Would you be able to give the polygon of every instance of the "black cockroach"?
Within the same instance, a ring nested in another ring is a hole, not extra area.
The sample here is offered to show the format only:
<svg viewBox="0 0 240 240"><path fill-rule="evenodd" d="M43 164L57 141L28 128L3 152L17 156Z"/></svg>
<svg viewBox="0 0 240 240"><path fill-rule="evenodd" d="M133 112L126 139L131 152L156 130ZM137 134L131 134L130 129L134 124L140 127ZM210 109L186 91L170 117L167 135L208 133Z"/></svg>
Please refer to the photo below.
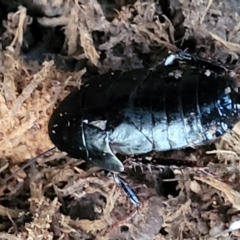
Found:
<svg viewBox="0 0 240 240"><path fill-rule="evenodd" d="M214 64L207 60L196 57L185 52L180 52L170 55L163 64L154 70L139 69L128 72L114 71L99 76L82 85L80 90L76 89L69 94L59 105L53 113L49 122L49 135L51 140L57 148L68 153L71 157L84 159L104 169L116 172L124 171L123 163L114 154L133 155L143 154L153 151L162 151L197 146L214 140L233 127L240 115L240 96L235 90L235 81L227 74L217 73L227 71L223 66ZM175 61L189 63L183 67L173 65Z"/></svg>
<svg viewBox="0 0 240 240"><path fill-rule="evenodd" d="M115 71L101 75L82 85L80 90L76 89L69 94L59 105L53 113L50 119L48 129L50 138L56 147L75 158L82 158L91 162L101 168L115 172L120 172L124 170L122 162L114 154L135 155L155 151L162 151L200 145L213 140L222 135L239 120L240 110L240 96L235 90L236 86L235 80L225 73L229 71L224 67L185 52L178 52L167 57L162 67L154 70L140 69L124 73L120 71ZM114 174L115 181L124 191L136 206L140 206L140 201L136 195L123 179ZM174 66L174 62L183 62L189 65L183 67ZM9 180L12 176L4 180Z"/></svg>
<svg viewBox="0 0 240 240"><path fill-rule="evenodd" d="M48 129L50 138L57 148L68 153L71 157L84 159L104 169L114 172L120 172L124 170L122 162L116 157L116 153L127 155L136 155L156 151L162 151L197 146L214 140L225 133L229 129L239 120L240 112L240 96L235 90L236 86L233 78L226 74L228 71L225 67L181 51L167 57L163 64L154 70L140 69L124 73L120 71L114 71L99 76L82 85L80 90L76 89L69 94L59 105L53 113L50 119ZM124 191L130 199L137 206L141 205L138 197L122 178L114 174L115 181ZM183 61L189 65L182 67L174 66L175 62L179 63ZM5 182L12 177L11 175Z"/></svg>

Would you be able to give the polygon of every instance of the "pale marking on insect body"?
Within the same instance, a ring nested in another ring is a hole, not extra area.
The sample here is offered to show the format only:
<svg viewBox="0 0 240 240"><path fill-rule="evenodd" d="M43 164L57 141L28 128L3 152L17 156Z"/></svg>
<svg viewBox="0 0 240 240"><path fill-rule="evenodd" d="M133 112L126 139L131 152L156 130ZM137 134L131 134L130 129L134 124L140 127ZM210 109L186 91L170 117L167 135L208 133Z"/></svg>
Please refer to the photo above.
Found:
<svg viewBox="0 0 240 240"><path fill-rule="evenodd" d="M205 74L208 78L211 74L211 72L208 68L205 72Z"/></svg>
<svg viewBox="0 0 240 240"><path fill-rule="evenodd" d="M164 65L167 66L173 64L174 60L176 59L175 55L172 54L168 56L165 61Z"/></svg>
<svg viewBox="0 0 240 240"><path fill-rule="evenodd" d="M86 154L89 159L90 160L92 159L89 157L89 153L87 147L84 133L83 124L84 123L88 123L88 120L83 120L81 125L82 131L82 140L84 148L85 148Z"/></svg>

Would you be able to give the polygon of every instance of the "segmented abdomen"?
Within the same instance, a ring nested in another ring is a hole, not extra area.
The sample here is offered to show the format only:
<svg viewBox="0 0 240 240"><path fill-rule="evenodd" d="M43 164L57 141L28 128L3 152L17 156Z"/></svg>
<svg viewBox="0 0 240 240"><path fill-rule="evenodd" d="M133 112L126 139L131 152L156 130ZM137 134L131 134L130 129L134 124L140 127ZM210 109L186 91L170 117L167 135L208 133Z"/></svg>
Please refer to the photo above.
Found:
<svg viewBox="0 0 240 240"><path fill-rule="evenodd" d="M108 122L113 128L111 139L114 146L118 146L122 153L127 154L139 154L153 150L160 151L183 148L202 144L208 141L214 140L219 136L225 133L237 119L237 112L234 108L232 96L237 94L230 87L232 80L227 77L221 77L215 74L207 74L197 69L178 71L164 73L159 71L140 73L135 85L130 79L128 84L132 83L131 89L127 88L126 84L125 73L111 84L111 89L108 89L108 101L116 107L114 112L114 108L109 105L105 112L109 112ZM122 84L122 87L117 88L117 84ZM126 90L129 94L127 97Z"/></svg>
<svg viewBox="0 0 240 240"><path fill-rule="evenodd" d="M234 81L228 76L220 76L213 73L209 75L198 69L170 70L165 68L161 70L151 71L144 69L135 70L125 73L117 71L98 76L82 86L80 90L72 92L59 106L52 115L49 125L50 138L59 149L67 152L74 157L83 157L87 155L85 139L91 136L93 143L98 140L98 135L93 136L82 128L82 121L100 128L106 135L106 140L114 151L125 155L142 154L153 150L160 151L183 148L198 145L212 140L221 135L235 123L238 117L240 97L230 86ZM97 149L103 153L106 149Z"/></svg>

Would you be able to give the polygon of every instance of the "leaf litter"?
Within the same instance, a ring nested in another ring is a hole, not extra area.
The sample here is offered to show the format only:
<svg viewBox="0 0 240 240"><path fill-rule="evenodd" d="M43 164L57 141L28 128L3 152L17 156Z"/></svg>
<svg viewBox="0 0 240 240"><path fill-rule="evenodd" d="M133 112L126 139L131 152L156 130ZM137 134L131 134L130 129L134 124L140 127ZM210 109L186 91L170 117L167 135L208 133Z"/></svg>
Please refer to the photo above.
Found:
<svg viewBox="0 0 240 240"><path fill-rule="evenodd" d="M55 106L68 94L72 87L79 87L85 72L89 77L112 70L120 69L126 71L134 68L155 66L169 50L174 51L180 47L196 54L227 65L234 70L234 77L238 77L240 44L239 37L239 9L236 1L207 0L187 1L141 1L73 0L63 1L59 0L47 1L42 0L31 4L27 2L23 6L4 3L0 15L2 23L0 29L1 39L0 124L0 154L1 162L0 171L2 182L0 186L0 239L169 239L235 239L239 236L238 223L240 217L239 210L239 187L240 125L236 124L233 130L227 133L214 144L196 149L163 154L161 156L195 162L199 161L204 163L204 167L198 168L183 166L172 169L174 176L164 176L165 169L148 163L141 164L135 159L125 159L126 179L140 198L143 206L129 219L136 210L114 182L112 177L97 169L87 165L82 159L72 159L57 151L50 153L16 175L7 182L3 181L32 158L52 147L47 131L48 120ZM151 161L153 156L148 156L145 161ZM174 190L169 190L167 186L174 186Z"/></svg>

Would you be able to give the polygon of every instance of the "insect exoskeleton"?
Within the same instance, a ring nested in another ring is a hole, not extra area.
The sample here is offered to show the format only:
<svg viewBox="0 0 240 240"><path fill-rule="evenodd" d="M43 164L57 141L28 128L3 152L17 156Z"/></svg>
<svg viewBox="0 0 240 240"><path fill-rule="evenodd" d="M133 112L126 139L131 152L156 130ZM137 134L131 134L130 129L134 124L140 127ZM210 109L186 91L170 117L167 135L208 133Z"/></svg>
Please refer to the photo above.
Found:
<svg viewBox="0 0 240 240"><path fill-rule="evenodd" d="M154 70L138 69L129 72L113 71L96 77L84 84L78 89L73 90L59 105L53 113L49 123L49 136L56 147L68 153L71 157L84 159L104 169L116 172L124 171L123 163L116 157L116 153L127 155L136 155L156 151L162 151L200 145L214 140L231 128L239 118L240 108L240 96L235 90L235 81L228 75L225 67L183 52L167 57L163 65ZM184 68L179 64L175 66L174 61L185 62Z"/></svg>

